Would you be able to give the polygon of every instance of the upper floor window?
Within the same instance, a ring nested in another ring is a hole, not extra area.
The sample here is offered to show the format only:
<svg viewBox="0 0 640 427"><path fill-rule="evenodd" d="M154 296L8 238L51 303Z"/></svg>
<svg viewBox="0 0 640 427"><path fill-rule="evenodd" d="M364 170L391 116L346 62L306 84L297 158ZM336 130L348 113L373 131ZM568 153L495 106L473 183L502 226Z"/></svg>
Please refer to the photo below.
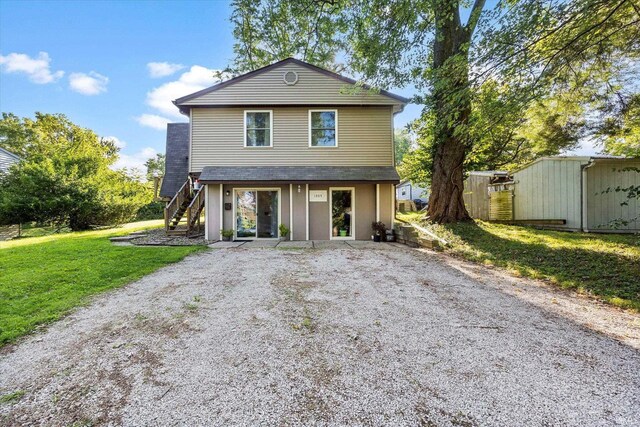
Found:
<svg viewBox="0 0 640 427"><path fill-rule="evenodd" d="M338 120L338 115L337 110L309 110L309 145L312 147L338 147L338 128L337 124Z"/></svg>
<svg viewBox="0 0 640 427"><path fill-rule="evenodd" d="M272 111L268 110L262 110L260 111L245 111L245 134L244 143L245 147L272 147L273 125L273 118Z"/></svg>

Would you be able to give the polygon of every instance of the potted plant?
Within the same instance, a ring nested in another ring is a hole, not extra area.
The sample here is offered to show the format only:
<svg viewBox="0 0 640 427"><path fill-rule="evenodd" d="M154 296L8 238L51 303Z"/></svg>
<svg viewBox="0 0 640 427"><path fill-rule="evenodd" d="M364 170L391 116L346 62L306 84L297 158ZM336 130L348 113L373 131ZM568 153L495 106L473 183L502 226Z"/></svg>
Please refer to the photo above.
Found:
<svg viewBox="0 0 640 427"><path fill-rule="evenodd" d="M347 230L343 228L342 227L339 231L340 238L341 237L346 237L347 235Z"/></svg>
<svg viewBox="0 0 640 427"><path fill-rule="evenodd" d="M225 241L230 241L234 234L234 231L232 230L221 230L222 240Z"/></svg>
<svg viewBox="0 0 640 427"><path fill-rule="evenodd" d="M287 240L287 237L290 231L284 224L280 224L279 226L280 240L282 241Z"/></svg>
<svg viewBox="0 0 640 427"><path fill-rule="evenodd" d="M383 237L385 241L386 239L386 232L387 228L385 224L381 222L372 222L373 238L374 242L379 242L383 240Z"/></svg>

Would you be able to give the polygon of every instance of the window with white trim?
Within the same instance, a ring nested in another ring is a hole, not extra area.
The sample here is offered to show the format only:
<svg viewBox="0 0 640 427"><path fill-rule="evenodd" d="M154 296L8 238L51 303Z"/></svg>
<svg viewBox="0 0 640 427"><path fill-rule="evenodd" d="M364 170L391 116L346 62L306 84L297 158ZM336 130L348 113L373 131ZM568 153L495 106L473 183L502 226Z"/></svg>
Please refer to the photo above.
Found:
<svg viewBox="0 0 640 427"><path fill-rule="evenodd" d="M337 110L309 110L309 145L312 147L338 147L338 135L337 128L338 117Z"/></svg>
<svg viewBox="0 0 640 427"><path fill-rule="evenodd" d="M245 128L244 143L245 147L272 147L273 123L272 111L268 110L262 111L245 111Z"/></svg>

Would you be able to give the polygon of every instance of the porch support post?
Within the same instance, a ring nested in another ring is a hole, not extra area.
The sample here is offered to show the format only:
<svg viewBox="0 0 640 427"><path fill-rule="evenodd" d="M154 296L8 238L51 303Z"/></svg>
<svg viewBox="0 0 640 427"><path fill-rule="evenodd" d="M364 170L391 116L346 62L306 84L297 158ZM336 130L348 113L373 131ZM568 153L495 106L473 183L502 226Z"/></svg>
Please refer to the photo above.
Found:
<svg viewBox="0 0 640 427"><path fill-rule="evenodd" d="M294 237L293 230L294 229L293 224L294 219L293 218L293 185L291 182L289 185L289 230L290 240L294 240L293 237Z"/></svg>
<svg viewBox="0 0 640 427"><path fill-rule="evenodd" d="M205 240L208 241L209 239L209 231L208 222L209 218L208 211L209 187L209 184L205 184L205 188L204 189L205 193L204 208L203 207L205 218L205 222L204 220L205 228Z"/></svg>
<svg viewBox="0 0 640 427"><path fill-rule="evenodd" d="M220 204L220 230L218 231L219 235L219 236L218 240L222 240L222 236L221 232L224 228L224 200L223 185L222 182L219 186L219 190L220 196L219 194Z"/></svg>
<svg viewBox="0 0 640 427"><path fill-rule="evenodd" d="M376 184L376 222L379 222L380 220L380 184Z"/></svg>
<svg viewBox="0 0 640 427"><path fill-rule="evenodd" d="M306 184L306 239L308 242L309 238L309 184Z"/></svg>

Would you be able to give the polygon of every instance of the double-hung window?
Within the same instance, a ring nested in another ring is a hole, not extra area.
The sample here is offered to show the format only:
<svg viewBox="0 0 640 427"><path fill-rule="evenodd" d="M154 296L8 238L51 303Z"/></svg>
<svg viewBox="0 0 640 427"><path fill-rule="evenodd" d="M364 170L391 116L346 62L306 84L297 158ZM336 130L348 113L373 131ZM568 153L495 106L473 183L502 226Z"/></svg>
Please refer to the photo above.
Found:
<svg viewBox="0 0 640 427"><path fill-rule="evenodd" d="M309 147L338 147L338 114L337 110L309 110Z"/></svg>
<svg viewBox="0 0 640 427"><path fill-rule="evenodd" d="M245 115L244 120L245 124L244 145L246 147L272 147L273 127L273 115L271 110L262 110L260 111L245 111Z"/></svg>

